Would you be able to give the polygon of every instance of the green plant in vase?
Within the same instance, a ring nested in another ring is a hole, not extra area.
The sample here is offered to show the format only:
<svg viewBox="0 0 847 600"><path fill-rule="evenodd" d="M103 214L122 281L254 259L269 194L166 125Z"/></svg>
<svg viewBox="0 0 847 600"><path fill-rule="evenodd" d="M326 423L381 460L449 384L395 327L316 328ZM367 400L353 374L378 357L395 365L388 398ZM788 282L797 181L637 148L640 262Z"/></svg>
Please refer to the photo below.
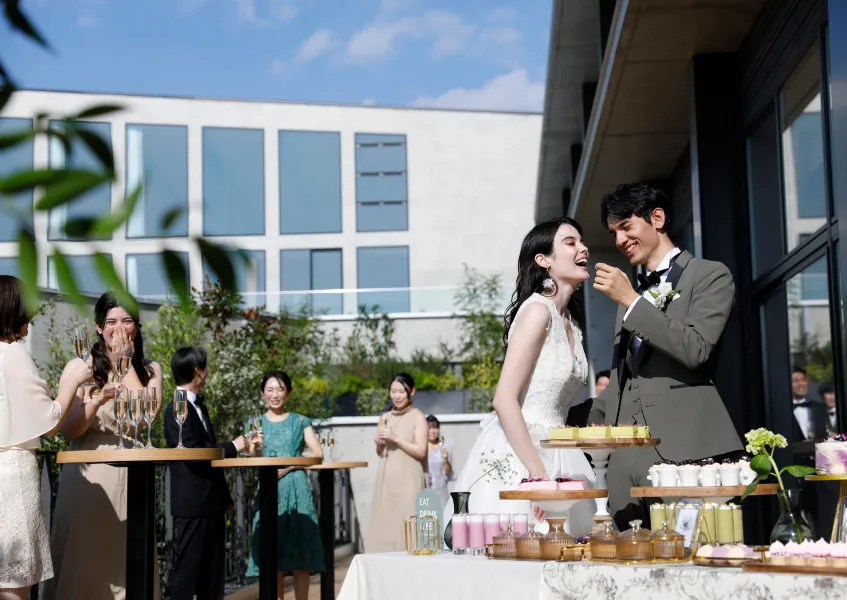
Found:
<svg viewBox="0 0 847 600"><path fill-rule="evenodd" d="M746 451L753 455L750 466L758 475L747 487L742 497L743 500L754 491L760 482L764 482L772 475L776 478L780 503L782 510L780 518L771 534L771 541L787 541L796 537L797 544L812 536L810 528L797 509L799 494L797 490L786 490L783 479L784 472L799 478L817 473L813 467L798 465L792 465L779 468L773 456L775 449L788 447L786 437L763 428L759 428L745 433L747 442Z"/></svg>

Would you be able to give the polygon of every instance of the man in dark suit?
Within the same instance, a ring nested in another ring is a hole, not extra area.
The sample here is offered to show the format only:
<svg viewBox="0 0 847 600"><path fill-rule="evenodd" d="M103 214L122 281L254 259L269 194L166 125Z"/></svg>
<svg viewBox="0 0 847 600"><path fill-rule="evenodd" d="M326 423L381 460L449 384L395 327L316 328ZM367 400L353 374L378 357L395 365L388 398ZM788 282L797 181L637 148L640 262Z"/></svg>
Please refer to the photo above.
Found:
<svg viewBox="0 0 847 600"><path fill-rule="evenodd" d="M174 524L175 559L170 576L171 598L175 600L191 600L196 596L197 600L221 600L224 594L225 554L225 513L233 503L222 470L211 466L208 462L181 462L170 465L171 485L171 512ZM234 458L247 445L241 436L232 442L218 443L201 391L208 375L205 351L200 348L184 347L176 351L171 360L171 366L177 389L185 390L189 403L186 419L182 427L182 443L187 448L223 448L225 458ZM175 418L173 401L165 408L164 431L168 447L177 447L179 439L179 426Z"/></svg>
<svg viewBox="0 0 847 600"><path fill-rule="evenodd" d="M827 410L823 403L809 397L809 383L807 372L801 367L795 367L792 372L791 381L793 409L793 441L798 442L809 440L821 440L827 438Z"/></svg>

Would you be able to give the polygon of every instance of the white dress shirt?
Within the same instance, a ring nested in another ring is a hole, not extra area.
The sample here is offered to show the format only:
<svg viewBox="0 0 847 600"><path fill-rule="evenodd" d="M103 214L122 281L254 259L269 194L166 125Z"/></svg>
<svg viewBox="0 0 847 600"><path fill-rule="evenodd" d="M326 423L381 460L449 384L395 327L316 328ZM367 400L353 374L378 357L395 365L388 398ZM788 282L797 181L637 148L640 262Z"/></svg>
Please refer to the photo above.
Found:
<svg viewBox="0 0 847 600"><path fill-rule="evenodd" d="M807 406L798 406L807 400L806 398L794 399L794 400L793 414L803 434L804 439L810 439L813 437L812 424L810 413L810 408Z"/></svg>
<svg viewBox="0 0 847 600"><path fill-rule="evenodd" d="M837 432L837 425L836 408L830 408L829 407L827 411L830 425L830 431Z"/></svg>

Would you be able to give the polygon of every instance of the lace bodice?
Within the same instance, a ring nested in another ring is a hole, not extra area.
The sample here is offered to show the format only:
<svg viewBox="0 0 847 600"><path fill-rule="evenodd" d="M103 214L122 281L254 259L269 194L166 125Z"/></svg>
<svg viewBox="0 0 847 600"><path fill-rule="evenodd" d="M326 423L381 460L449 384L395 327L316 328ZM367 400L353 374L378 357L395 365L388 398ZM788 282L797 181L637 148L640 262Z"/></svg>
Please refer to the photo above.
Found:
<svg viewBox="0 0 847 600"><path fill-rule="evenodd" d="M538 424L548 428L565 426L567 414L575 396L585 384L588 370L586 356L582 346L582 333L575 323L571 322L575 349L571 350L565 323L552 301L536 293L531 296L521 305L509 332L510 338L520 314L529 303L541 303L548 307L550 314L547 335L527 385L522 392L520 399L524 418L528 424Z"/></svg>

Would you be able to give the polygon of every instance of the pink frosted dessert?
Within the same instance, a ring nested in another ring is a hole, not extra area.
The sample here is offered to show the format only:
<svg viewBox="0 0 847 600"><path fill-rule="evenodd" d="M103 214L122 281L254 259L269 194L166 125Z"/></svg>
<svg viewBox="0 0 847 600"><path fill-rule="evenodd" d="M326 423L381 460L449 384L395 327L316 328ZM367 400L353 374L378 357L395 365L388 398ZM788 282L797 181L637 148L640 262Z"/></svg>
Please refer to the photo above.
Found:
<svg viewBox="0 0 847 600"><path fill-rule="evenodd" d="M772 543L769 549L769 562L776 565L784 565L788 564L789 557L786 553L784 545L781 542L777 541Z"/></svg>
<svg viewBox="0 0 847 600"><path fill-rule="evenodd" d="M824 475L842 475L847 474L847 435L840 434L821 443L815 444L815 467L818 473Z"/></svg>
<svg viewBox="0 0 847 600"><path fill-rule="evenodd" d="M831 551L830 544L822 538L811 545L811 557L809 563L815 566L824 566L828 565L830 561Z"/></svg>
<svg viewBox="0 0 847 600"><path fill-rule="evenodd" d="M523 491L558 491L558 485L556 481L547 480L543 480L539 478L534 479L522 479L518 486L518 490Z"/></svg>
<svg viewBox="0 0 847 600"><path fill-rule="evenodd" d="M586 489L586 485L585 481L581 480L574 480L567 478L557 478L556 481L558 486L558 490L562 491L565 490L571 491L576 490L582 490Z"/></svg>
<svg viewBox="0 0 847 600"><path fill-rule="evenodd" d="M831 567L847 567L847 543L841 542L830 544Z"/></svg>

